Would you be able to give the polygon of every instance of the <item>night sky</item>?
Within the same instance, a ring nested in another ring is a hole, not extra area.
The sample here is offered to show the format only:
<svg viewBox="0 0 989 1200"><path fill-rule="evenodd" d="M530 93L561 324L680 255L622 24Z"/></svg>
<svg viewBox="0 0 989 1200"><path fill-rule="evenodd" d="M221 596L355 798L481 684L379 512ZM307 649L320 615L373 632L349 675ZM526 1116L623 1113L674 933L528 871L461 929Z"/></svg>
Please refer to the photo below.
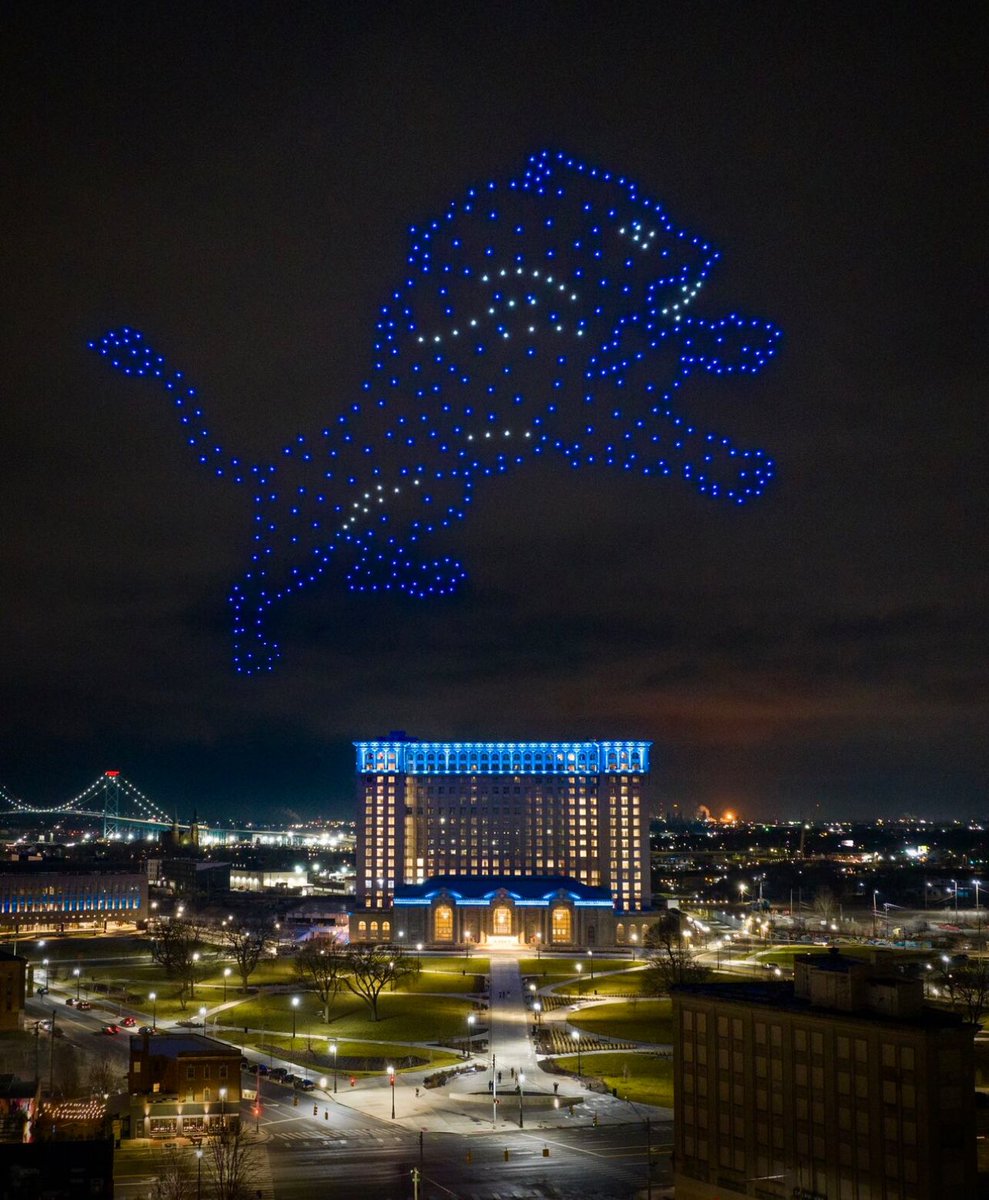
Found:
<svg viewBox="0 0 989 1200"><path fill-rule="evenodd" d="M306 4L112 5L8 4L2 23L2 397L0 785L29 801L55 803L115 767L170 812L276 820L352 812L353 740L403 729L426 738L651 737L657 804L736 806L745 816L985 816L987 766L986 523L986 23L981 5ZM247 679L232 671L227 593L249 556L251 497L198 467L164 396L107 369L86 342L124 323L138 328L199 387L211 432L228 451L269 459L299 433L316 434L362 395L379 308L404 278L408 226L440 214L471 185L518 177L529 154L547 147L630 177L681 226L710 240L723 255L692 310L710 319L736 311L782 328L781 351L759 376L699 385L682 399L688 417L772 455L778 473L764 496L742 508L716 502L680 482L595 466L573 472L558 455L478 483L468 519L435 539L438 552L464 561L470 582L456 597L426 601L349 593L340 568L281 608L274 623L285 657L276 673Z"/></svg>

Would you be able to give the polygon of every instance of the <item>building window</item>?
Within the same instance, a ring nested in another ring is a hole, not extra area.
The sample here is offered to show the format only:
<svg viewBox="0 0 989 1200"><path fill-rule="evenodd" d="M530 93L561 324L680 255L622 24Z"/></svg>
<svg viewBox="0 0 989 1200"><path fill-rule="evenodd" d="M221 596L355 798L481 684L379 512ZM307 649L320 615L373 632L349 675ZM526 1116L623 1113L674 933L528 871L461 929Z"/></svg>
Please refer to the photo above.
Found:
<svg viewBox="0 0 989 1200"><path fill-rule="evenodd" d="M571 912L569 908L561 906L552 909L552 918L551 935L553 943L571 943L572 939L572 929Z"/></svg>
<svg viewBox="0 0 989 1200"><path fill-rule="evenodd" d="M435 910L434 917L434 936L436 941L453 941L453 911L448 905L442 905Z"/></svg>

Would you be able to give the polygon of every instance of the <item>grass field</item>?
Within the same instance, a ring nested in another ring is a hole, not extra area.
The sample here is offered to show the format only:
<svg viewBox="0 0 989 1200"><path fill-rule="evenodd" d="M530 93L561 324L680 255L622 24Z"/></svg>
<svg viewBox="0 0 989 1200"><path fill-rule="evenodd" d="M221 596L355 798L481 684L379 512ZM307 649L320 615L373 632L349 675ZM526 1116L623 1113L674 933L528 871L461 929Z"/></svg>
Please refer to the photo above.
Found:
<svg viewBox="0 0 989 1200"><path fill-rule="evenodd" d="M340 994L331 1006L329 1023L324 1021L317 999L311 994L303 995L295 1013L296 1040L301 1041L308 1035L314 1038L423 1042L466 1037L467 1031L466 1015L472 1010L470 1001L448 996L432 996L426 1005L421 998L413 994L383 993L379 999L379 1021L369 1020L367 1004L348 993ZM220 1028L248 1027L253 1030L266 1029L268 1041L279 1035L289 1041L293 1024L291 998L288 994L254 996L245 1000L227 1014L221 1014ZM478 1020L478 1033L483 1022Z"/></svg>
<svg viewBox="0 0 989 1200"><path fill-rule="evenodd" d="M342 1089L350 1085L347 1076L371 1074L382 1071L386 1064L395 1065L398 1071L421 1068L403 1066L403 1060L409 1056L424 1060L432 1070L444 1068L464 1062L459 1055L433 1047L408 1047L384 1041L338 1040L336 1058L338 1087ZM276 1039L266 1039L262 1044L258 1038L250 1037L243 1042L245 1048L254 1052L263 1062L266 1056L274 1055L301 1068L311 1077L325 1077L331 1082L334 1066L334 1058L323 1039L312 1041L311 1047L301 1038L293 1047Z"/></svg>
<svg viewBox="0 0 989 1200"><path fill-rule="evenodd" d="M632 1102L669 1107L673 1106L673 1061L644 1052L627 1051L595 1053L580 1056L583 1076L602 1079L610 1089L616 1089L618 1098ZM577 1056L562 1056L554 1060L567 1071L577 1072Z"/></svg>
<svg viewBox="0 0 989 1200"><path fill-rule="evenodd" d="M586 981L590 974L589 962L586 955L563 956L559 957L544 955L538 958L534 957L520 959L520 971L523 976L543 977L548 983L555 979L573 978L577 976L576 966L579 962L582 968L580 973ZM631 964L628 958L599 958L595 956L593 960L593 967L595 978L602 971L620 970L628 968Z"/></svg>
<svg viewBox="0 0 989 1200"><path fill-rule="evenodd" d="M672 1040L672 1008L669 998L608 1003L585 1009L573 1014L569 1023L590 1034L634 1041L666 1044Z"/></svg>

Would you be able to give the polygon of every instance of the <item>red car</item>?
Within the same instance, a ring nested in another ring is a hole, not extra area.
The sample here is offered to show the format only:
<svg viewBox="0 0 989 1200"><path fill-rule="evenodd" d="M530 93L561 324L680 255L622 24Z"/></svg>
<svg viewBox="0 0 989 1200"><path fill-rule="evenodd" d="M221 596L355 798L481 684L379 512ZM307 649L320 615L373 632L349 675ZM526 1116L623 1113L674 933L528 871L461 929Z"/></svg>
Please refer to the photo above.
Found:
<svg viewBox="0 0 989 1200"><path fill-rule="evenodd" d="M115 1024L109 1024L103 1027L102 1032L105 1034L116 1034L121 1032L121 1028Z"/></svg>
<svg viewBox="0 0 989 1200"><path fill-rule="evenodd" d="M121 1025L125 1027L134 1027L137 1023L137 1019L133 1016L126 1016L121 1021Z"/></svg>

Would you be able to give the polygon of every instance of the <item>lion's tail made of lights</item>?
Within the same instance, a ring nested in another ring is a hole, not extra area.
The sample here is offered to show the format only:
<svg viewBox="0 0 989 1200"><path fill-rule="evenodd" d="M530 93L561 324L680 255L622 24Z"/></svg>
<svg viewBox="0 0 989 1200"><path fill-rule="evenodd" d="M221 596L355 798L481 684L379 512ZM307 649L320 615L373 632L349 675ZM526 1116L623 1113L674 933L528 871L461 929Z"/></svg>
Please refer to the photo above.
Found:
<svg viewBox="0 0 989 1200"><path fill-rule="evenodd" d="M514 469L539 456L559 453L573 467L601 465L653 476L678 477L709 498L738 505L761 496L774 475L774 463L762 450L741 447L683 414L692 379L715 376L738 379L757 374L776 351L781 331L769 321L730 314L711 319L693 314L693 302L719 255L706 241L679 229L626 177L587 166L562 153L542 152L529 158L521 177L471 188L435 219L411 228L404 276L378 314L371 372L360 397L311 438L299 435L269 462L229 455L210 437L196 390L136 329L119 327L89 344L119 372L155 382L172 398L190 446L202 465L252 491L252 562L231 591L235 668L247 674L273 670L281 654L269 631L272 607L320 578L336 555L352 589L365 592L398 591L417 597L441 596L456 590L467 576L455 558L420 553L443 529L464 516L477 480Z"/></svg>

